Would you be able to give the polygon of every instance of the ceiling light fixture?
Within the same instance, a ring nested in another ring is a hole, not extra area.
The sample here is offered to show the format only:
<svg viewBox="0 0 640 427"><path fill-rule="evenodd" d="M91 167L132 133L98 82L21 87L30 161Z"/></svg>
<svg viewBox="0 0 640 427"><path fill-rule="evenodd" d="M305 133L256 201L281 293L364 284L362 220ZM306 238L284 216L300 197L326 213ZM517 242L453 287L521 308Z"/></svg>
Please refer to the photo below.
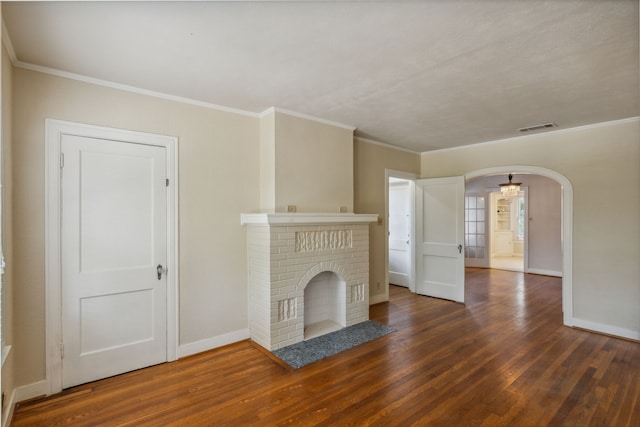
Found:
<svg viewBox="0 0 640 427"><path fill-rule="evenodd" d="M509 182L507 183L500 184L500 188L501 192L506 198L515 197L519 194L520 190L521 183L513 183L512 181L513 175L509 173L508 178Z"/></svg>

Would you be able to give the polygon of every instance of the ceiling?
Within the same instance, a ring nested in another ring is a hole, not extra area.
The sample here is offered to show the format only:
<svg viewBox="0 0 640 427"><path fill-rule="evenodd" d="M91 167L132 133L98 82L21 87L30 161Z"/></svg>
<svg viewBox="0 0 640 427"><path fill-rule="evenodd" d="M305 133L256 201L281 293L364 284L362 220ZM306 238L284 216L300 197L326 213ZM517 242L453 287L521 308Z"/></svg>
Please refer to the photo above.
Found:
<svg viewBox="0 0 640 427"><path fill-rule="evenodd" d="M272 106L356 127L358 136L420 152L519 136L518 128L550 122L565 128L639 116L639 67L638 0L511 0L430 0L418 2L135 2L3 2L3 16L18 66L55 70L257 114Z"/></svg>

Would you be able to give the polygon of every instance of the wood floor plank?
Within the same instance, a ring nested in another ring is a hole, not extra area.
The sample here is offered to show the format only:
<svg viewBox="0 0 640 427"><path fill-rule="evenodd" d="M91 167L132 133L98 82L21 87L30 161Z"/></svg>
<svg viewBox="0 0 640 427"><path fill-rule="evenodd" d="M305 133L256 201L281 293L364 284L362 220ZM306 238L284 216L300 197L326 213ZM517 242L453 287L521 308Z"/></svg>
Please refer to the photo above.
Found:
<svg viewBox="0 0 640 427"><path fill-rule="evenodd" d="M396 330L391 334L297 370L286 368L248 340L179 360L68 389L54 396L17 405L12 426L342 426L566 426L640 426L640 343L623 340L562 326L561 278L474 268L466 270L465 305L416 295L403 288L390 286L390 301L370 307L370 318Z"/></svg>

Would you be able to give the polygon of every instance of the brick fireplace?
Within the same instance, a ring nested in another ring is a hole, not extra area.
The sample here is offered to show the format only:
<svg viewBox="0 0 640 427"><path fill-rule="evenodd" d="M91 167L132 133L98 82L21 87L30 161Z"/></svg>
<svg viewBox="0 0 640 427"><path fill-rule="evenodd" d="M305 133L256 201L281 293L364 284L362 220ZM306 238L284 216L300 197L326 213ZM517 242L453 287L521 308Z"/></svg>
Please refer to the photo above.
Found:
<svg viewBox="0 0 640 427"><path fill-rule="evenodd" d="M248 256L249 332L252 339L265 348L271 351L335 330L368 320L369 300L369 223L377 221L377 215L339 214L272 213L268 214L242 214L241 223L247 226Z"/></svg>

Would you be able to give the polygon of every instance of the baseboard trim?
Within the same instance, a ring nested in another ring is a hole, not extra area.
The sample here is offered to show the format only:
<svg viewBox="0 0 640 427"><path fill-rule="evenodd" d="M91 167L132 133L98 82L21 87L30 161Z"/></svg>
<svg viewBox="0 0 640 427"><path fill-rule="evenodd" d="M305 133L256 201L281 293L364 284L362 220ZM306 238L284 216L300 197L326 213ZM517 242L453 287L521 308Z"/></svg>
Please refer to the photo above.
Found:
<svg viewBox="0 0 640 427"><path fill-rule="evenodd" d="M561 271L546 270L542 269L528 268L526 272L532 274L545 275L547 276L562 277L563 275Z"/></svg>
<svg viewBox="0 0 640 427"><path fill-rule="evenodd" d="M393 272L390 271L388 274L389 275L388 282L391 284L395 284L399 286L408 287L408 285L410 281L409 276L408 274Z"/></svg>
<svg viewBox="0 0 640 427"><path fill-rule="evenodd" d="M220 335L195 342L178 346L178 358L181 358L213 349L250 338L249 329L242 329L239 330Z"/></svg>
<svg viewBox="0 0 640 427"><path fill-rule="evenodd" d="M617 337L635 341L640 341L640 331L636 330L631 330L611 325L604 324L582 319L580 319L573 317L573 327Z"/></svg>
<svg viewBox="0 0 640 427"><path fill-rule="evenodd" d="M2 421L2 426L10 426L12 421L13 416L16 402L15 399L16 393L15 389L10 393L9 400L5 403L5 407L8 408L3 414Z"/></svg>
<svg viewBox="0 0 640 427"><path fill-rule="evenodd" d="M30 399L41 396L45 396L49 394L48 384L46 380L42 380L34 383L18 387L15 390L15 402L18 403L25 400Z"/></svg>
<svg viewBox="0 0 640 427"><path fill-rule="evenodd" d="M4 415L3 413L2 425L7 426L11 424L16 404L23 401L39 397L48 395L49 391L47 381L45 380L15 388L10 394L9 400L5 405L8 409Z"/></svg>
<svg viewBox="0 0 640 427"><path fill-rule="evenodd" d="M369 301L369 305L372 305L384 302L386 302L389 300L387 296L384 294L379 294L381 295L376 295L372 297L370 297Z"/></svg>

